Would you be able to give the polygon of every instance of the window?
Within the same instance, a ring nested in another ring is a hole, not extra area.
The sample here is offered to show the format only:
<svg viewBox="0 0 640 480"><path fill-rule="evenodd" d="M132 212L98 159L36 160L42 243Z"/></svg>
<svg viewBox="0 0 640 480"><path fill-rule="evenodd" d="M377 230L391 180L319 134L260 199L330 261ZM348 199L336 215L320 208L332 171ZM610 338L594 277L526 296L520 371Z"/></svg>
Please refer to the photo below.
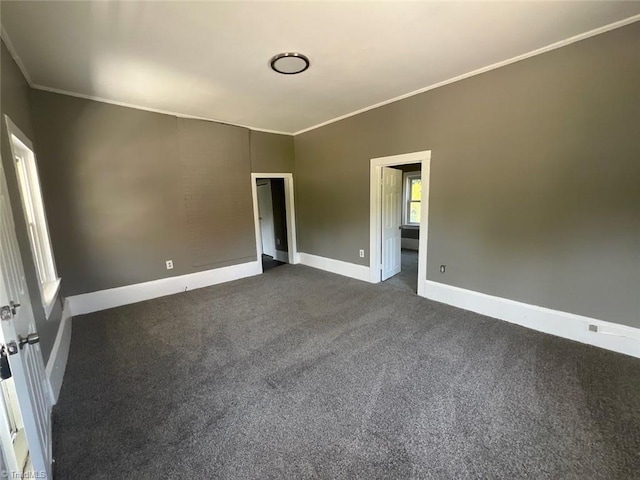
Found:
<svg viewBox="0 0 640 480"><path fill-rule="evenodd" d="M405 173L404 194L405 201L404 216L405 225L420 225L421 207L421 192L422 188L421 181L421 172L411 172L409 173Z"/></svg>
<svg viewBox="0 0 640 480"><path fill-rule="evenodd" d="M49 317L59 286L60 280L57 275L55 265L44 208L36 161L31 142L13 123L9 118L5 116L12 150L27 229L39 284L41 297L46 316Z"/></svg>

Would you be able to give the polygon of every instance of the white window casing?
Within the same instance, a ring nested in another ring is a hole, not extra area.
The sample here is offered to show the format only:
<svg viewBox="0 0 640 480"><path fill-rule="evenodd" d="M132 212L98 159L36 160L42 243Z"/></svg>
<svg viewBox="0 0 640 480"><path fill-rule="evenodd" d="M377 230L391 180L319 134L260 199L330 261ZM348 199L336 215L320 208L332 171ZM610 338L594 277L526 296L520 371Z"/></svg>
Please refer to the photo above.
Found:
<svg viewBox="0 0 640 480"><path fill-rule="evenodd" d="M48 319L55 302L60 285L60 279L57 274L45 211L35 155L32 142L22 133L9 117L5 115L7 127L22 203L24 216L27 227L30 244L39 285L40 295L46 316Z"/></svg>

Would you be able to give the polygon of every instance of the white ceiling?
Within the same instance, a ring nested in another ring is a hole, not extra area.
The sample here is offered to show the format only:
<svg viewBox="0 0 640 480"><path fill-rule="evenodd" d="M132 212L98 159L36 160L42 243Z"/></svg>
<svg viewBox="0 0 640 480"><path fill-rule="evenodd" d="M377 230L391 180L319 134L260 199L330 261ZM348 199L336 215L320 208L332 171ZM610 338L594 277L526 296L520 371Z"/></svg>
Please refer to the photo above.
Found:
<svg viewBox="0 0 640 480"><path fill-rule="evenodd" d="M2 27L34 86L154 110L221 121L263 130L295 133L409 93L527 53L583 33L640 14L640 2L587 1L551 2L268 2L88 2L13 2L2 0ZM311 68L298 76L284 76L269 70L268 61L275 53L298 50L311 58Z"/></svg>

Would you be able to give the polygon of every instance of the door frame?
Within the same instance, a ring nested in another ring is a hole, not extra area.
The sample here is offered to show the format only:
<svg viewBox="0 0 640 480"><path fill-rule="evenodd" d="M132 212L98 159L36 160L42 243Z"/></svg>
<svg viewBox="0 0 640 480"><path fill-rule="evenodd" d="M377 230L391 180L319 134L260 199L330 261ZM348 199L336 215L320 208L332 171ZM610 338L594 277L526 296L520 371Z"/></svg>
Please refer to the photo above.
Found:
<svg viewBox="0 0 640 480"><path fill-rule="evenodd" d="M370 283L381 283L382 263L382 184L382 167L396 166L415 163L421 163L422 198L426 200L426 207L422 205L420 224L417 295L425 297L427 264L428 228L431 154L431 150L396 155L373 158L370 162L370 243L369 247L370 259Z"/></svg>
<svg viewBox="0 0 640 480"><path fill-rule="evenodd" d="M261 178L266 178L271 179L275 178L284 180L285 194L286 221L287 231L288 256L290 264L296 264L300 262L299 255L297 248L297 238L294 196L293 173L251 173L251 180L256 246L256 256L262 274L262 254L261 235L258 206L257 189L256 181Z"/></svg>

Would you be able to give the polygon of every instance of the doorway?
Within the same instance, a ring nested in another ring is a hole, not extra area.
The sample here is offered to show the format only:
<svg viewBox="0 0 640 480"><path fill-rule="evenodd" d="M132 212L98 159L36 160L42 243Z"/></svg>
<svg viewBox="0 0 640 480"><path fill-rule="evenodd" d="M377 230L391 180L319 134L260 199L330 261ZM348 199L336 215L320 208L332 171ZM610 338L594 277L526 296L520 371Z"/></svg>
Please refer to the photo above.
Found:
<svg viewBox="0 0 640 480"><path fill-rule="evenodd" d="M421 185L421 163L410 164L388 167L383 167L382 195L383 199L382 212L383 258L382 281L396 289L417 294L420 217L422 204Z"/></svg>
<svg viewBox="0 0 640 480"><path fill-rule="evenodd" d="M267 174L253 173L252 178L252 188L254 207L254 217L256 237L257 258L261 265L263 272L288 263L298 263L295 230L295 218L292 174L288 173L274 174Z"/></svg>
<svg viewBox="0 0 640 480"><path fill-rule="evenodd" d="M427 265L428 212L430 161L431 155L430 150L394 156L371 159L370 182L370 281L375 284L382 281L391 286L424 296Z"/></svg>

